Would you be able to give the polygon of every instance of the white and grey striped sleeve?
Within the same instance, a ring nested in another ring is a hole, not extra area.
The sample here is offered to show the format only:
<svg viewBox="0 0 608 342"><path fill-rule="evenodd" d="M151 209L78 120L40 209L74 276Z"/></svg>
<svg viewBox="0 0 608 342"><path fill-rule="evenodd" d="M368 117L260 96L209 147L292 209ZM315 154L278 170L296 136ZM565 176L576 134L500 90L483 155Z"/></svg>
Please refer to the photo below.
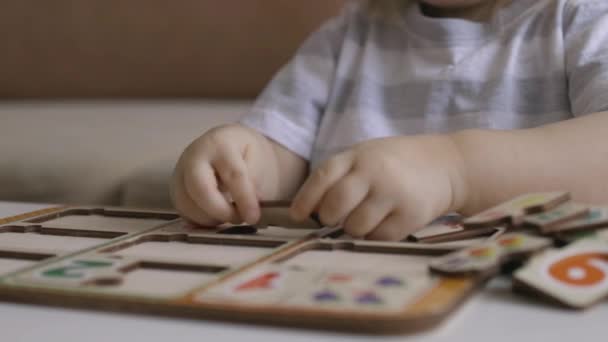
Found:
<svg viewBox="0 0 608 342"><path fill-rule="evenodd" d="M563 20L566 56L566 67L568 78L569 95L573 114L577 116L597 112L608 111L608 0L570 0L565 8Z"/></svg>
<svg viewBox="0 0 608 342"><path fill-rule="evenodd" d="M305 159L310 160L320 120L329 98L338 58L351 13L356 10L352 5L343 9L340 15L328 21L305 41L291 61L279 71L261 94L252 108L239 122L253 128Z"/></svg>

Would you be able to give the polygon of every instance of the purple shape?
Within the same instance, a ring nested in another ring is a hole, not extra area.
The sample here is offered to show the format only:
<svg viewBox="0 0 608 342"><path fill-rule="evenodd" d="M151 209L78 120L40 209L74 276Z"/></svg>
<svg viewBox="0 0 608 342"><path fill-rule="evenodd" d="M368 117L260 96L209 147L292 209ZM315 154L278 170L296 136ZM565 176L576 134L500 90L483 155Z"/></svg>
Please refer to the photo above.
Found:
<svg viewBox="0 0 608 342"><path fill-rule="evenodd" d="M359 304L363 304L367 305L368 304L382 304L382 302L381 298L376 295L375 293L371 292L367 292L362 294L357 297L357 301Z"/></svg>
<svg viewBox="0 0 608 342"><path fill-rule="evenodd" d="M386 277L379 278L376 284L384 287L397 287L402 286L404 285L403 281L397 278L388 276Z"/></svg>
<svg viewBox="0 0 608 342"><path fill-rule="evenodd" d="M444 262L443 267L454 268L459 268L467 264L468 263L468 259L460 257L455 257L453 258L448 260Z"/></svg>
<svg viewBox="0 0 608 342"><path fill-rule="evenodd" d="M314 295L314 299L319 302L321 302L338 301L339 299L338 295L333 292L329 291L324 291L317 293Z"/></svg>

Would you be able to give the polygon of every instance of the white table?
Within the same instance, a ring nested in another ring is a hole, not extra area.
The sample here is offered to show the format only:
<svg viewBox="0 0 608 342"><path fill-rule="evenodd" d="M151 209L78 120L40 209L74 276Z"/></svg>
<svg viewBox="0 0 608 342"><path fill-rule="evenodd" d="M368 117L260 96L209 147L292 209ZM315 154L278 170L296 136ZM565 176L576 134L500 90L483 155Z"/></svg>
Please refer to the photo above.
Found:
<svg viewBox="0 0 608 342"><path fill-rule="evenodd" d="M111 313L0 303L0 341L14 342L27 341L45 342L50 341L144 341L148 342L159 341L240 341L249 342L346 341L374 340L391 341L450 341L483 342L506 341L512 342L527 341L575 342L606 341L608 337L604 324L608 324L608 305L602 304L586 312L576 312L558 308L537 302L532 302L511 293L508 281L499 279L494 281L439 327L428 333L407 336L377 337L249 325L153 317L141 315ZM0 202L0 218L47 207L42 205Z"/></svg>

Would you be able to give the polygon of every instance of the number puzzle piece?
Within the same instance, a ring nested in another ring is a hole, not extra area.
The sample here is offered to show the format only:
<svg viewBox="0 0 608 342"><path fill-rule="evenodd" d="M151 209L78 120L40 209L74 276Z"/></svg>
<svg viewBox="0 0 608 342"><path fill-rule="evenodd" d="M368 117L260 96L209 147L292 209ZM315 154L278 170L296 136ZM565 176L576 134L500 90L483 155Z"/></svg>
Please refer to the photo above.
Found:
<svg viewBox="0 0 608 342"><path fill-rule="evenodd" d="M443 236L445 234L450 234L455 232L459 232L463 230L462 223L462 216L458 214L448 214L438 218L419 231L411 235L410 239L417 241L421 241L427 239L431 239L437 237Z"/></svg>
<svg viewBox="0 0 608 342"><path fill-rule="evenodd" d="M542 232L546 233L569 232L582 231L608 227L608 208L602 207L591 207L586 213L586 215L576 219L561 223L557 225L544 228Z"/></svg>
<svg viewBox="0 0 608 342"><path fill-rule="evenodd" d="M488 242L452 253L435 259L431 261L430 266L431 270L437 273L454 276L459 276L473 274L477 274L487 276L491 276L498 272L502 265L514 259L525 257L549 246L553 243L550 239L532 236L520 233L511 233L502 236L496 240Z"/></svg>
<svg viewBox="0 0 608 342"><path fill-rule="evenodd" d="M560 226L564 223L580 217L584 216L589 212L589 208L581 204L570 202L568 202L546 212L527 216L523 219L525 224L538 228L543 233L552 232L556 226Z"/></svg>
<svg viewBox="0 0 608 342"><path fill-rule="evenodd" d="M558 250L549 250L531 259L529 263L514 274L514 289L521 289L530 290L547 296L568 307L582 309L590 306L608 296L608 242L602 240L584 239Z"/></svg>
<svg viewBox="0 0 608 342"><path fill-rule="evenodd" d="M570 199L569 193L565 192L548 192L544 193L533 193L520 196L464 220L463 224L466 229L476 229L488 227L507 225L510 226L517 226L521 224L525 216L542 212L553 209L557 206L566 202Z"/></svg>
<svg viewBox="0 0 608 342"><path fill-rule="evenodd" d="M495 227L490 227L478 229L465 229L462 224L462 216L458 214L448 214L437 219L422 229L409 236L408 240L417 242L432 243L447 242L457 240L468 239L491 234L496 231Z"/></svg>

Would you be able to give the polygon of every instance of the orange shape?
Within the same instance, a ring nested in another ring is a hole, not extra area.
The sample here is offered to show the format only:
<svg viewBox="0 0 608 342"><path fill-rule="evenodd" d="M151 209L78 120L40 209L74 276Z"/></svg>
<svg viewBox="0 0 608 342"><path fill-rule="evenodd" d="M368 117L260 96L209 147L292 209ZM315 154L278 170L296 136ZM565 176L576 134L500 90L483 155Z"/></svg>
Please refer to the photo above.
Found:
<svg viewBox="0 0 608 342"><path fill-rule="evenodd" d="M235 289L238 291L242 291L260 289L268 289L272 288L272 283L275 279L279 277L279 273L275 272L270 272L253 279L240 285Z"/></svg>

